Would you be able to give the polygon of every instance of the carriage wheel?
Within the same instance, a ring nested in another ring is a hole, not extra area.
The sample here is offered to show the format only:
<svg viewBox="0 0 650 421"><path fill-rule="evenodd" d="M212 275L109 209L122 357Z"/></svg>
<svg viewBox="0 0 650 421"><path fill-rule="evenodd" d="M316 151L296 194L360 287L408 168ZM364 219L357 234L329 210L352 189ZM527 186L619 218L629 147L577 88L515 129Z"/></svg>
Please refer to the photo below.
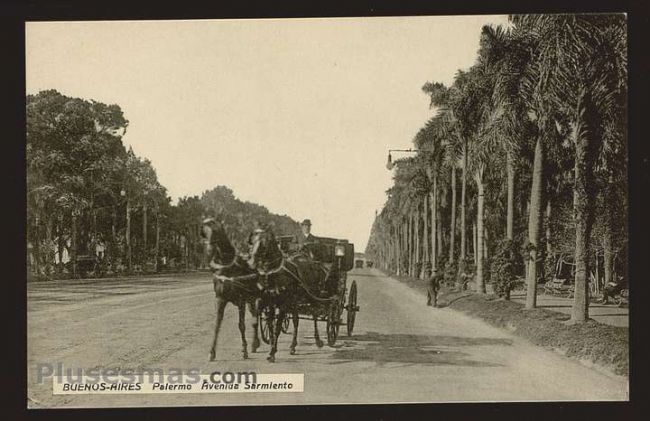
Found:
<svg viewBox="0 0 650 421"><path fill-rule="evenodd" d="M341 312L339 310L339 304L338 302L331 304L326 327L327 333L327 340L328 346L333 346L336 342L338 336L339 326L339 316Z"/></svg>
<svg viewBox="0 0 650 421"><path fill-rule="evenodd" d="M289 333L290 318L288 314L286 314L281 327L281 332L287 334Z"/></svg>
<svg viewBox="0 0 650 421"><path fill-rule="evenodd" d="M272 331L271 326L272 320L265 315L263 317L263 313L261 310L258 316L258 325L260 329L260 335L262 340L265 344L269 344L271 335L270 332Z"/></svg>
<svg viewBox="0 0 650 421"><path fill-rule="evenodd" d="M357 303L357 288L356 281L353 281L350 289L348 297L347 310L347 335L352 336L353 331L355 322L356 314L358 310Z"/></svg>

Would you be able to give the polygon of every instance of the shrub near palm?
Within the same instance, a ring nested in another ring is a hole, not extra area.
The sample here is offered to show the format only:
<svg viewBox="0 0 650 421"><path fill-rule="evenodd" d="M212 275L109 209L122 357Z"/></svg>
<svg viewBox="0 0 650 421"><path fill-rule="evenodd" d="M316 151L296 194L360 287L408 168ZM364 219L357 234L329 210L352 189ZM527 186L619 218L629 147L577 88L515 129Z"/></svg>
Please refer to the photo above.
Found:
<svg viewBox="0 0 650 421"><path fill-rule="evenodd" d="M462 291L468 288L468 283L473 281L475 276L476 268L471 258L467 258L459 262L456 280L457 283L456 288L457 290Z"/></svg>
<svg viewBox="0 0 650 421"><path fill-rule="evenodd" d="M514 287L517 274L522 273L523 267L522 260L517 247L512 240L504 239L498 245L495 253L492 257L491 268L491 278L495 292L498 296L510 300L510 293Z"/></svg>

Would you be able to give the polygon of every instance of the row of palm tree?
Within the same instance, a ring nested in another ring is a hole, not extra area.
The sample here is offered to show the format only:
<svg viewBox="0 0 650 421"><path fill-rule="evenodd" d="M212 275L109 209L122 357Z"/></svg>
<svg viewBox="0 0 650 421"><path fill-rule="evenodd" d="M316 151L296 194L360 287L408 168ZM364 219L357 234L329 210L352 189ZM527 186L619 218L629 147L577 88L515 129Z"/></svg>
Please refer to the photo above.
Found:
<svg viewBox="0 0 650 421"><path fill-rule="evenodd" d="M397 161L393 187L389 189L387 203L373 225L367 251L384 269L420 277L422 263L430 262L435 269L462 274L473 268L477 291L485 294L489 271L489 250L504 239L520 244L526 260L527 309L536 307L536 284L545 277L544 267L561 252L572 255L575 266L575 294L572 321L581 322L588 318L590 266L597 262L594 251L604 251L605 281L612 279L614 255L624 256L627 242L626 211L627 207L626 106L627 91L626 24L624 15L512 15L507 27L483 26L476 62L470 69L458 71L451 86L429 81L422 87L436 113L413 138L418 155ZM460 211L457 215L458 177L460 173ZM473 259L469 259L470 234ZM573 237L573 243L566 244L565 239ZM569 212L574 217L562 219Z"/></svg>

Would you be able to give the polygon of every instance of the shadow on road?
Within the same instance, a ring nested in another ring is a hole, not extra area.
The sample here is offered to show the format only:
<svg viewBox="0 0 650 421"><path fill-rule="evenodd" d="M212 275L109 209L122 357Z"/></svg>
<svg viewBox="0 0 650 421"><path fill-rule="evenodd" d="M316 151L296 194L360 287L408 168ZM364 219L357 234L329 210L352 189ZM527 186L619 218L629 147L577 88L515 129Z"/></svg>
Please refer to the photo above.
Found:
<svg viewBox="0 0 650 421"><path fill-rule="evenodd" d="M480 367L493 367L501 365L468 358L468 353L447 349L455 347L489 345L495 345L508 346L512 344L512 340L493 338L475 338L437 335L433 336L409 334L385 334L374 332L368 332L367 334L355 336L345 341L347 346L339 347L332 357L342 363L357 361L373 361L380 365L388 363L399 363L437 366L438 365L450 365Z"/></svg>

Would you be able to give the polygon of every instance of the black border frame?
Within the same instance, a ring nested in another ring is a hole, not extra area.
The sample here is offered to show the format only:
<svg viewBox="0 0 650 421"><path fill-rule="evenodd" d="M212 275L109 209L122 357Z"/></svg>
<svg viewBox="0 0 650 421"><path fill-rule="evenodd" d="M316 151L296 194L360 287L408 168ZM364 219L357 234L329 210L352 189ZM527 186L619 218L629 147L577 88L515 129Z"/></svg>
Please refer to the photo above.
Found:
<svg viewBox="0 0 650 421"><path fill-rule="evenodd" d="M9 301L5 305L11 336L4 346L14 352L14 359L6 360L15 372L4 371L0 377L4 393L12 393L14 418L59 416L89 418L116 416L152 417L189 415L201 418L225 417L266 418L287 417L322 419L356 418L389 419L406 416L475 418L494 417L547 419L551 417L574 418L581 416L609 419L620 418L626 419L645 413L647 388L641 387L647 377L647 356L650 351L643 339L648 282L643 277L640 267L649 254L643 243L648 232L648 193L650 189L650 141L645 140L642 123L649 107L648 77L650 73L650 62L645 40L650 39L646 31L650 26L649 6L644 1L632 0L578 2L573 0L550 0L524 4L513 1L492 2L443 0L424 2L381 3L376 1L360 1L344 3L282 2L275 1L215 2L188 0L177 2L113 0L107 3L77 0L7 0L0 6L3 67L3 81L7 82L0 99L3 106L4 134L10 153L3 154L5 176L9 186L8 213L3 211L12 243L5 253L11 270L4 280L10 292L2 294ZM69 20L108 20L333 17L532 13L573 13L577 12L624 12L628 14L629 50L629 133L630 275L639 281L631 284L630 325L630 403L599 402L589 403L482 403L301 406L214 407L26 410L26 349L25 220L25 42L24 21Z"/></svg>

